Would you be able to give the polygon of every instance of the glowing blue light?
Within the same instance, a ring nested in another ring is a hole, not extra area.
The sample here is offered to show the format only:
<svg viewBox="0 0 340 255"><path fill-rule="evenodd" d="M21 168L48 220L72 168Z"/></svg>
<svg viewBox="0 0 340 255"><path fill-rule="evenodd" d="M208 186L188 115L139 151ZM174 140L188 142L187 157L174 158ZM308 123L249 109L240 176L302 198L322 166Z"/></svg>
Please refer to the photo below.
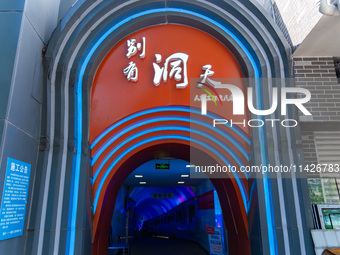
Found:
<svg viewBox="0 0 340 255"><path fill-rule="evenodd" d="M176 111L190 113L194 113L200 115L201 115L201 113L199 109L192 108L185 106L163 106L159 107L155 107L151 109L143 110L141 111L128 116L123 119L116 122L112 125L106 129L97 137L95 139L90 146L90 149L93 149L100 140L102 139L109 133L116 128L125 123L135 118L146 115L152 113L156 113L161 112L159 113L170 111ZM231 127L229 123L228 122L225 126L229 128L239 135L240 137L250 145L251 144L251 140L250 139L239 127L235 126ZM218 118L220 119L221 117L210 112L209 111L207 115L206 116L213 120ZM217 128L218 129L223 131L223 129Z"/></svg>
<svg viewBox="0 0 340 255"><path fill-rule="evenodd" d="M192 191L190 187L137 187L132 190L129 196L132 199L137 202L135 207L137 212L144 214L143 221L146 220L157 217L171 210L183 202L190 199L194 198L195 196L194 192ZM174 199L151 199L152 193L174 193ZM157 209L161 207L161 210Z"/></svg>
<svg viewBox="0 0 340 255"><path fill-rule="evenodd" d="M223 218L221 205L219 200L218 195L215 189L214 190L214 202L215 220L215 227L217 227L221 228L222 241L222 245L224 251L225 250L224 233L224 231Z"/></svg>
<svg viewBox="0 0 340 255"><path fill-rule="evenodd" d="M188 136L180 135L159 135L161 136L156 136L145 139L137 143L130 147L118 156L115 159L110 165L106 171L101 179L95 194L94 203L94 213L96 210L100 193L106 179L111 171L118 162L125 156L135 149L141 146L150 142L155 141L167 139L173 139L184 140L196 143L207 148L217 156L227 165L232 165L225 157L209 145L203 142ZM246 212L248 212L248 197L246 189L243 182L241 178L235 178L236 181L240 189L241 194L243 199L243 202Z"/></svg>
<svg viewBox="0 0 340 255"><path fill-rule="evenodd" d="M245 165L236 153L228 146L222 143L217 139L207 133L202 132L194 128L192 128L185 126L167 125L163 125L165 126L156 127L145 129L142 131L138 132L126 139L111 150L105 157L99 166L94 174L93 179L93 183L94 183L98 176L102 168L107 162L111 157L113 155L120 149L125 145L134 140L146 134L147 134L159 131L176 130L184 131L198 134L204 137L206 137L213 141L220 146L232 156L240 167L244 165ZM113 140L116 139L115 137ZM246 177L247 179L247 174Z"/></svg>
<svg viewBox="0 0 340 255"><path fill-rule="evenodd" d="M243 145L241 144L229 134L222 131L224 130L219 128L214 128L211 124L196 118L192 118L183 116L160 116L156 117L149 118L141 121L136 122L125 128L116 133L101 146L95 153L91 161L91 165L93 166L97 160L106 149L115 141L120 137L125 134L137 128L147 124L156 123L163 121L181 121L185 122L198 124L207 128L215 132L220 131L219 134L223 136L237 147L246 158L249 162L249 152L245 149ZM97 142L98 142L102 139L98 139ZM131 116L128 117L131 119Z"/></svg>

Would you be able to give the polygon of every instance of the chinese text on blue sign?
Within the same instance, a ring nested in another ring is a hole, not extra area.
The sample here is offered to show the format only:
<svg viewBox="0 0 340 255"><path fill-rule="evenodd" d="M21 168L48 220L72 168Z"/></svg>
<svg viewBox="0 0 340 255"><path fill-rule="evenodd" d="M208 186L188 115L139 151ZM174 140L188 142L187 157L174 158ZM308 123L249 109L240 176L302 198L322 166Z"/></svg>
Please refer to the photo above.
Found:
<svg viewBox="0 0 340 255"><path fill-rule="evenodd" d="M1 202L0 221L0 240L3 240L15 237L21 236L23 232L25 217L27 198L30 177L31 165L27 163L17 160L10 158L8 158L4 185L2 198Z"/></svg>

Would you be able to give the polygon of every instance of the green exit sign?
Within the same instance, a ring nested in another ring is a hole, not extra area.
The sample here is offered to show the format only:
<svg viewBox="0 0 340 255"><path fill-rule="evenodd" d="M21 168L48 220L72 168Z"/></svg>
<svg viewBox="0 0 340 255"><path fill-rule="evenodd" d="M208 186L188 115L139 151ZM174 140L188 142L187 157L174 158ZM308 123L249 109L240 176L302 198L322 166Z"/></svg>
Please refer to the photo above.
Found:
<svg viewBox="0 0 340 255"><path fill-rule="evenodd" d="M163 170L169 170L169 164L163 163L156 163L156 169Z"/></svg>

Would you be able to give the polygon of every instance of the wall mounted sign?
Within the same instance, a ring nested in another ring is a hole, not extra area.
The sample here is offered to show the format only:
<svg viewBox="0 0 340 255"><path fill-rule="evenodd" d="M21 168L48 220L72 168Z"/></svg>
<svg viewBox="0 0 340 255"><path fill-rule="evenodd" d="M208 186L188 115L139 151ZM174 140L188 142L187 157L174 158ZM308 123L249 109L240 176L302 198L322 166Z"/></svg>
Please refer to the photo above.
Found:
<svg viewBox="0 0 340 255"><path fill-rule="evenodd" d="M17 160L10 158L8 158L4 185L1 203L0 220L0 240L3 240L15 237L21 236L23 232L25 217L28 192L31 168L30 164Z"/></svg>
<svg viewBox="0 0 340 255"><path fill-rule="evenodd" d="M166 163L156 163L156 169L161 170L169 170L170 168L170 164Z"/></svg>
<svg viewBox="0 0 340 255"><path fill-rule="evenodd" d="M210 227L214 230L213 233L208 233L209 238L210 254L211 255L223 255L222 235L221 228L217 227L216 227Z"/></svg>
<svg viewBox="0 0 340 255"><path fill-rule="evenodd" d="M152 199L173 199L174 197L174 193L152 193L151 196Z"/></svg>

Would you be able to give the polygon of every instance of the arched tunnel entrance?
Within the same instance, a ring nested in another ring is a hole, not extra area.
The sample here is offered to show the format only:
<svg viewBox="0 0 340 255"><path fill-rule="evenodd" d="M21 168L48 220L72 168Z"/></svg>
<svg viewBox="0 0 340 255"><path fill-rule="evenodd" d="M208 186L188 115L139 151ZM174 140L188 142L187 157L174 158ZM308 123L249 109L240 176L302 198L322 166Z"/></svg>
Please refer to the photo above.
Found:
<svg viewBox="0 0 340 255"><path fill-rule="evenodd" d="M37 254L44 254L47 246L49 253L82 254L107 254L109 227L119 191L131 172L148 161L160 158L153 153L166 152L166 156L198 165L202 159L209 159L201 165L213 164L230 165L236 167L301 162L293 155L287 155L281 151L295 152L294 131L281 132L279 122L273 127L264 126L256 128L246 126L250 118L246 103L235 106L231 91L216 93L215 88L205 77L213 80L255 78L244 86L232 83L246 99L248 87L252 89L254 107L259 110L271 108L270 95L273 87L281 88L288 85L283 77L290 77L291 66L289 48L265 14L251 1L130 1L79 1L59 24L50 40L44 59L47 68L44 74L46 89L46 107L43 126L42 149L41 169L46 169ZM303 197L297 198L295 194L299 184L266 178L256 181L257 175L236 174L210 180L218 195L223 212L224 223L228 233L229 254L232 254L277 254L281 251L295 251L296 246L288 234L288 230L298 231L302 251L304 247L303 223L298 223L286 216L290 209L285 204L288 198L294 198L296 214L299 215ZM50 226L46 220L52 221L51 229L55 229L54 244L45 235L45 225ZM233 127L226 125L213 126L213 119L222 119L222 123L232 120L239 123ZM245 114L234 116L231 110L236 108L237 112L245 110ZM49 208L57 208L56 215L48 216ZM54 190L53 180L56 180L55 196L50 195L49 189ZM282 79L272 83L274 76Z"/></svg>
<svg viewBox="0 0 340 255"><path fill-rule="evenodd" d="M207 230L215 226L219 234L214 241L219 242L215 248L228 251L227 233L224 226L221 208L216 190L208 178L189 178L191 170L185 166L191 164L186 161L169 157L162 157L145 163L132 172L124 183L118 195L111 224L110 237L110 246L114 247L120 243L127 243L130 247L131 254L187 254L206 255L210 248Z"/></svg>
<svg viewBox="0 0 340 255"><path fill-rule="evenodd" d="M154 160L155 155L167 155L167 157L179 159L189 162L190 149L192 150L188 144L174 143L167 142L162 144L153 145L142 149L138 152L132 155L120 165L119 169L112 175L103 195L101 203L97 208L99 216L94 220L96 225L93 246L93 254L106 254L108 250L111 223L118 195L125 181L134 170L145 163ZM228 245L230 254L250 254L250 245L248 233L248 227L247 216L239 193L238 188L233 179L228 178L224 179L212 179L211 182L217 193L221 207L223 219L226 228L228 232ZM197 151L205 160L212 162L216 160L201 152ZM195 194L192 194L192 198L195 198ZM163 181L159 180L160 184ZM198 185L201 182L197 181ZM130 179L130 186L132 181Z"/></svg>
<svg viewBox="0 0 340 255"><path fill-rule="evenodd" d="M168 24L142 29L122 40L109 51L97 69L91 90L90 125L89 141L91 152L94 221L92 254L107 254L109 242L110 225L117 197L124 182L135 169L149 161L159 158L168 157L183 160L193 165L226 165L238 167L249 165L250 159L251 132L249 127L223 125L216 127L211 124L214 119L231 118L235 121L248 120L249 114L234 116L221 105L229 109L234 105L231 92L223 91L223 95L218 94L213 86L204 82L213 75L217 77L232 78L234 82L242 80L243 74L238 61L220 41L202 31L187 26ZM225 227L228 231L228 247L230 254L250 254L250 248L248 222L248 214L250 203L249 177L243 173L227 173L210 180L220 200ZM200 99L203 94L210 97L209 114L202 114ZM236 82L233 86L246 95L246 86L241 82ZM211 93L215 93L221 106L217 106L215 98ZM195 77L200 77L198 84L204 85L204 88L198 86ZM214 55L209 51L202 51L202 47L206 49L213 49ZM243 108L245 104L237 106ZM198 39L200 44L195 44Z"/></svg>

